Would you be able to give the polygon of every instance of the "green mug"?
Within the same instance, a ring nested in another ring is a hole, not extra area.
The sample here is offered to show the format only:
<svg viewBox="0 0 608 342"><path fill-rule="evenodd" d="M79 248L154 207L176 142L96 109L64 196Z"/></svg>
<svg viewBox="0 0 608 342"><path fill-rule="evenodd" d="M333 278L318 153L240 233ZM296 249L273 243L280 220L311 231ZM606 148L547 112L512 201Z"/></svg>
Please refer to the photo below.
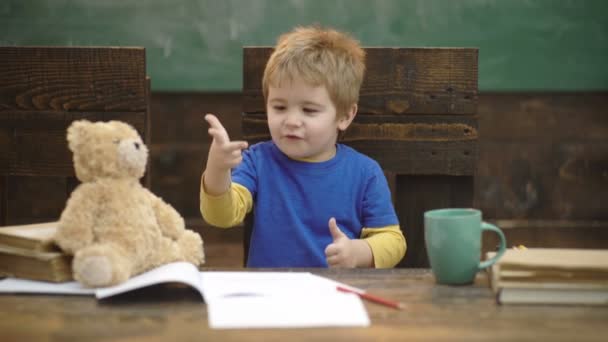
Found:
<svg viewBox="0 0 608 342"><path fill-rule="evenodd" d="M474 209L449 208L426 211L424 215L425 243L431 268L438 284L458 285L469 284L474 281L477 272L494 264L504 254L506 247L506 240L502 231L497 227L482 221L481 211ZM481 237L484 230L496 232L500 239L499 250L492 259L480 262L481 252Z"/></svg>

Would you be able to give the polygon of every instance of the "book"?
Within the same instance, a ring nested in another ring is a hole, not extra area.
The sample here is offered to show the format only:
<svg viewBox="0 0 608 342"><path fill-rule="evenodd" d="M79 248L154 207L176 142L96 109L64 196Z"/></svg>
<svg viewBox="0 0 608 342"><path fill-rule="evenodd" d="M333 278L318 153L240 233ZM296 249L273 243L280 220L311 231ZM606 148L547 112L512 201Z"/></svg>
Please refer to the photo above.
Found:
<svg viewBox="0 0 608 342"><path fill-rule="evenodd" d="M574 305L608 305L608 250L575 249L531 248L529 249L508 249L501 259L488 270L490 284L499 304L551 304ZM496 254L490 251L486 257L491 258Z"/></svg>
<svg viewBox="0 0 608 342"><path fill-rule="evenodd" d="M362 290L319 276L306 272L232 272L210 271L202 272L194 265L184 262L173 262L159 267L131 278L126 282L112 287L91 289L83 287L78 282L54 283L12 278L0 280L0 293L75 295L95 296L99 300L123 294L156 284L177 283L189 286L200 293L207 307L209 326L217 329L248 328L344 326L370 326L370 320L364 305L356 294L339 292L335 289L339 285L361 292Z"/></svg>
<svg viewBox="0 0 608 342"><path fill-rule="evenodd" d="M540 289L538 288L503 288L498 295L497 300L502 304L548 304L571 305L608 305L608 289L571 289L549 288Z"/></svg>
<svg viewBox="0 0 608 342"><path fill-rule="evenodd" d="M47 222L41 223L0 227L0 275L37 280L42 280L54 282L61 282L72 280L71 262L72 258L64 253L60 249L54 242L58 222Z"/></svg>
<svg viewBox="0 0 608 342"><path fill-rule="evenodd" d="M54 282L64 282L73 279L72 275L71 264L72 257L62 253L56 252L42 252L16 248L8 246L0 245L0 275L21 278Z"/></svg>
<svg viewBox="0 0 608 342"><path fill-rule="evenodd" d="M17 225L0 227L0 245L10 246L12 247L35 251L52 252L61 252L54 242L54 236L57 230L58 222L46 222L44 223L22 225Z"/></svg>

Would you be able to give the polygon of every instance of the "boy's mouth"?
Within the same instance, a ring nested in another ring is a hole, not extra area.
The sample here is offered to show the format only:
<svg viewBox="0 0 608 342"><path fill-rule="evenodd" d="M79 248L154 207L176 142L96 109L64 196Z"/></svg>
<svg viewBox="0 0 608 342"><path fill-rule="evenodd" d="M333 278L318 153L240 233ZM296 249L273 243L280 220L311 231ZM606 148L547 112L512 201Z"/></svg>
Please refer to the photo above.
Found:
<svg viewBox="0 0 608 342"><path fill-rule="evenodd" d="M302 139L302 138L296 135L294 135L288 134L284 136L286 139L291 140L298 140Z"/></svg>

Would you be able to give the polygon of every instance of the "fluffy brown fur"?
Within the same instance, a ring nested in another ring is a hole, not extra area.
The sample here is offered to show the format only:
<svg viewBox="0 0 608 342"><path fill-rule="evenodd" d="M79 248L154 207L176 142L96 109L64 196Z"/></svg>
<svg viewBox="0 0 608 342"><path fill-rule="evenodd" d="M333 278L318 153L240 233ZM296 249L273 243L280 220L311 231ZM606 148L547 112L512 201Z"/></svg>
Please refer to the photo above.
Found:
<svg viewBox="0 0 608 342"><path fill-rule="evenodd" d="M85 120L73 122L68 129L67 136L69 147L72 152L76 174L81 183L72 193L61 216L55 240L64 251L74 256L72 267L75 279L87 287L98 287L114 285L125 281L132 276L163 264L175 261L187 261L197 265L204 263L203 241L198 234L185 228L184 220L174 208L142 186L139 181L145 171L148 152L136 130L124 123L117 121L91 123Z"/></svg>

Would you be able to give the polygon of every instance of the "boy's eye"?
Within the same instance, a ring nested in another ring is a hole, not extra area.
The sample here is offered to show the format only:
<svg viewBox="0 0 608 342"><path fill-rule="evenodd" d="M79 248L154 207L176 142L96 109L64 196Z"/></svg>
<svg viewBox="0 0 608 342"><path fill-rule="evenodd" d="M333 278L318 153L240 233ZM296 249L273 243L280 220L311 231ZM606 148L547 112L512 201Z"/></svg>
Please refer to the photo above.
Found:
<svg viewBox="0 0 608 342"><path fill-rule="evenodd" d="M273 106L273 109L277 111L281 111L285 110L285 106L280 105L277 105Z"/></svg>
<svg viewBox="0 0 608 342"><path fill-rule="evenodd" d="M312 114L317 112L317 110L313 108L304 108L303 111L308 114Z"/></svg>

